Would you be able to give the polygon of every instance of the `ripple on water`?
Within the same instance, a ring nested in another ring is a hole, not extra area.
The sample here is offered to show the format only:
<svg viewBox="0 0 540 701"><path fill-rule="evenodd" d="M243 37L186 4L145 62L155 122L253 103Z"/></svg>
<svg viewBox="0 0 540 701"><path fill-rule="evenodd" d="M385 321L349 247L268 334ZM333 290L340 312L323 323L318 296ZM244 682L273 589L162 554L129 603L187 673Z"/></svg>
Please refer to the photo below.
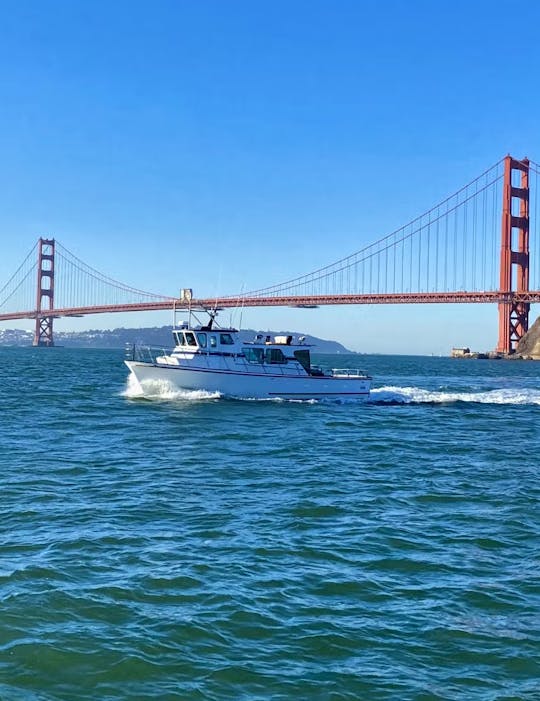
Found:
<svg viewBox="0 0 540 701"><path fill-rule="evenodd" d="M380 385L368 404L325 402L253 402L178 395L160 387L149 400L136 398L127 384L120 353L87 351L82 365L80 352L60 349L29 369L28 355L15 350L0 368L4 390L0 400L3 424L0 589L0 699L31 701L175 699L467 699L473 701L540 698L538 651L540 634L538 572L539 561L538 456L540 445L537 377L531 365L456 364L442 359L365 358ZM509 426L512 445L526 446L517 460L508 458Z"/></svg>

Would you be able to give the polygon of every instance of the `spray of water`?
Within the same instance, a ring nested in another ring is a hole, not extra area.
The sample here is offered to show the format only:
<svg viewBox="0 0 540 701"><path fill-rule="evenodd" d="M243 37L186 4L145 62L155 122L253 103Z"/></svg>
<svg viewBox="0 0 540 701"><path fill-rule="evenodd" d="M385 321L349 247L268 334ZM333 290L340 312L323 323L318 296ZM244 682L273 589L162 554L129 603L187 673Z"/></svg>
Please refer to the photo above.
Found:
<svg viewBox="0 0 540 701"><path fill-rule="evenodd" d="M129 375L127 381L127 385L122 395L130 399L167 400L198 401L203 400L216 399L221 396L219 392L209 392L202 390L191 391L179 389L165 380L157 380L145 381L140 384L133 375Z"/></svg>
<svg viewBox="0 0 540 701"><path fill-rule="evenodd" d="M467 391L455 392L435 391L414 387L405 387L387 386L372 390L370 397L370 403L435 404L446 404L460 402L489 404L540 405L540 390L530 389L497 389L481 392Z"/></svg>
<svg viewBox="0 0 540 701"><path fill-rule="evenodd" d="M495 389L487 391L437 391L414 387L384 386L372 390L368 400L344 398L317 400L312 399L302 400L286 400L278 398L267 398L263 399L247 398L243 401L301 403L307 404L328 403L354 403L365 402L378 405L385 404L393 405L400 404L414 405L423 404L451 404L460 402L471 403L510 405L540 405L540 390L528 388L502 389ZM122 395L131 399L143 398L148 400L185 401L195 401L214 400L223 396L218 392L180 390L165 380L153 381L146 381L141 385L131 374L127 380L127 385Z"/></svg>

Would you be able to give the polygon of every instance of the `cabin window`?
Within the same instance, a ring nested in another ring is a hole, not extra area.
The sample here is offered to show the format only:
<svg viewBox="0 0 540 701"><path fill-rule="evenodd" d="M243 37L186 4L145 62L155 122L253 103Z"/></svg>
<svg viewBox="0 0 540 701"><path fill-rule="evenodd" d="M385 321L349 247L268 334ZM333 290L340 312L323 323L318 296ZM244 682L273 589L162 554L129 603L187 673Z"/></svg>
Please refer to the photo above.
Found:
<svg viewBox="0 0 540 701"><path fill-rule="evenodd" d="M192 332L185 332L184 334L186 342L186 345L191 346L197 346L197 344L194 333Z"/></svg>
<svg viewBox="0 0 540 701"><path fill-rule="evenodd" d="M213 349L214 348L217 346L217 338L215 335L211 335L210 338L210 345Z"/></svg>
<svg viewBox="0 0 540 701"><path fill-rule="evenodd" d="M294 350L294 356L302 366L309 374L310 371L310 350Z"/></svg>
<svg viewBox="0 0 540 701"><path fill-rule="evenodd" d="M233 345L234 341L230 333L221 333L220 336L220 341L221 345Z"/></svg>
<svg viewBox="0 0 540 701"><path fill-rule="evenodd" d="M267 348L265 354L266 362L273 364L280 364L287 363L287 360L283 353L281 349L273 348Z"/></svg>
<svg viewBox="0 0 540 701"><path fill-rule="evenodd" d="M247 348L242 348L247 361L251 363L264 363L264 348L249 348L245 347Z"/></svg>
<svg viewBox="0 0 540 701"><path fill-rule="evenodd" d="M197 339L200 347L202 348L206 348L207 344L207 337L206 333L197 333Z"/></svg>
<svg viewBox="0 0 540 701"><path fill-rule="evenodd" d="M174 332L174 336L176 345L182 345L183 343L183 337L182 333L178 332Z"/></svg>

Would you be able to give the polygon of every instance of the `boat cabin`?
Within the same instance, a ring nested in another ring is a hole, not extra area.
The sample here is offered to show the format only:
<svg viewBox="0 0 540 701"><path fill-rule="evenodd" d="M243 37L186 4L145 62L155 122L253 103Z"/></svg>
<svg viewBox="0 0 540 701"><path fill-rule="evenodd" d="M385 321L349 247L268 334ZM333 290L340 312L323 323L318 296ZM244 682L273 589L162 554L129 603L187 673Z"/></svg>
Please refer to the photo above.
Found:
<svg viewBox="0 0 540 701"><path fill-rule="evenodd" d="M301 336L296 339L291 335L281 335L257 334L251 342L240 338L238 329L232 328L214 328L210 326L204 326L192 328L185 322L181 327L173 330L175 345L174 353L184 354L188 353L210 355L232 356L244 358L247 363L254 364L285 365L290 362L299 363L308 374L315 374L315 369L311 367L310 352L309 348L305 343L305 337Z"/></svg>

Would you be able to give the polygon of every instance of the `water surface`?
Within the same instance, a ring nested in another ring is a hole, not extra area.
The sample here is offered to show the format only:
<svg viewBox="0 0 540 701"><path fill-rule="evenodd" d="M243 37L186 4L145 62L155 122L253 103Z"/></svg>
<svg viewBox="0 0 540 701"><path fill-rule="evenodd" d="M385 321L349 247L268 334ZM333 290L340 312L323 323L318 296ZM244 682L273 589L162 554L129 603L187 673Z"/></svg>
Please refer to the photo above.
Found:
<svg viewBox="0 0 540 701"><path fill-rule="evenodd" d="M8 701L187 699L397 699L540 699L539 471L540 363L452 360L441 358L366 356L320 357L326 367L362 366L376 378L371 402L236 401L157 389L150 399L137 398L122 364L122 351L51 349L0 349L1 474L0 625L0 699Z"/></svg>

